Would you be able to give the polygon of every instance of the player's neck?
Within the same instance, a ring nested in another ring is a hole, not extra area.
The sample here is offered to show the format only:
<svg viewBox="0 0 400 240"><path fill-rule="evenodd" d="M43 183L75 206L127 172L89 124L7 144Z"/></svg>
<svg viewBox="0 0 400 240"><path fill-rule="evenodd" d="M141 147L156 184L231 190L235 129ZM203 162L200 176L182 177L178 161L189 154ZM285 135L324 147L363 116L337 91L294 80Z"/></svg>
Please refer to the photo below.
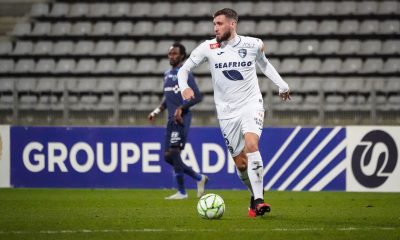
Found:
<svg viewBox="0 0 400 240"><path fill-rule="evenodd" d="M239 41L239 38L236 32L233 32L231 35L231 37L225 41L224 40L224 45L234 45L238 42L236 41Z"/></svg>

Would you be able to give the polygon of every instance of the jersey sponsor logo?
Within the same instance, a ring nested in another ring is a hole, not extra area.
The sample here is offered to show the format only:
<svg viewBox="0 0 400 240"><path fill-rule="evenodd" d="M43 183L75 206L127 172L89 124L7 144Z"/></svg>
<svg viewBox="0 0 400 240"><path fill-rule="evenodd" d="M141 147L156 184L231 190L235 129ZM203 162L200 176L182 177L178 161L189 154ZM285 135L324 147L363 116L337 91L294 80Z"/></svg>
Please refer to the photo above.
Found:
<svg viewBox="0 0 400 240"><path fill-rule="evenodd" d="M228 79L233 81L244 80L244 79L242 75L239 71L235 70L226 70L222 71L222 72L227 79L228 77Z"/></svg>
<svg viewBox="0 0 400 240"><path fill-rule="evenodd" d="M239 49L238 52L239 56L243 58L245 58L247 54L247 50L242 48L243 49Z"/></svg>
<svg viewBox="0 0 400 240"><path fill-rule="evenodd" d="M255 44L254 43L250 43L244 42L242 46L244 48L254 48Z"/></svg>
<svg viewBox="0 0 400 240"><path fill-rule="evenodd" d="M217 69L220 68L218 69L225 68L230 68L251 66L252 64L252 62L251 61L245 62L247 61L244 61L240 62L231 62L219 63L215 63L214 67Z"/></svg>
<svg viewBox="0 0 400 240"><path fill-rule="evenodd" d="M180 92L180 89L177 83L175 86L171 87L165 87L164 90L166 92L172 91L176 94Z"/></svg>
<svg viewBox="0 0 400 240"><path fill-rule="evenodd" d="M209 43L210 49L216 49L220 47L220 44L218 43L212 43L214 44L210 44Z"/></svg>
<svg viewBox="0 0 400 240"><path fill-rule="evenodd" d="M221 55L225 52L222 51L222 52L217 53L217 55Z"/></svg>

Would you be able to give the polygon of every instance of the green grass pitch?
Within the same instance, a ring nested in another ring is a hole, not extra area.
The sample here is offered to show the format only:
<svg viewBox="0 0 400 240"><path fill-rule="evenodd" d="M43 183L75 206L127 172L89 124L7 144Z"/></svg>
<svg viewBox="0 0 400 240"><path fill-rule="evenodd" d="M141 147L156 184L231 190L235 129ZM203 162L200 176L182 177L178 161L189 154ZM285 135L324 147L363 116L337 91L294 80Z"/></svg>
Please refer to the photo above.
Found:
<svg viewBox="0 0 400 240"><path fill-rule="evenodd" d="M165 196L172 194L173 190L149 190L127 189L120 190L56 189L0 189L0 239L147 239L230 239L381 239L400 239L400 193L357 193L335 192L266 192L265 197L272 207L271 214L254 219L247 218L248 192L232 190L207 190L223 197L226 205L226 212L220 220L206 220L199 217L196 210L197 199L193 190L189 191L189 200L164 200Z"/></svg>

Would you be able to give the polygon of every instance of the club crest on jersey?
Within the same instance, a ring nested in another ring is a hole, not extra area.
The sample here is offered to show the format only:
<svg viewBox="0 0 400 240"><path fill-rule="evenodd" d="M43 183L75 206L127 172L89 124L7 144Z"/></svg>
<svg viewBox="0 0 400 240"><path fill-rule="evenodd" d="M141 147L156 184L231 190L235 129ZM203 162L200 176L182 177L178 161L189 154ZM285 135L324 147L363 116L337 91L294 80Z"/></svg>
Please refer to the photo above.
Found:
<svg viewBox="0 0 400 240"><path fill-rule="evenodd" d="M212 43L214 44L210 44L209 43L210 49L216 49L220 47L220 44L218 43Z"/></svg>
<svg viewBox="0 0 400 240"><path fill-rule="evenodd" d="M239 56L243 58L245 58L247 54L247 50L242 48L243 49L239 49L238 52Z"/></svg>

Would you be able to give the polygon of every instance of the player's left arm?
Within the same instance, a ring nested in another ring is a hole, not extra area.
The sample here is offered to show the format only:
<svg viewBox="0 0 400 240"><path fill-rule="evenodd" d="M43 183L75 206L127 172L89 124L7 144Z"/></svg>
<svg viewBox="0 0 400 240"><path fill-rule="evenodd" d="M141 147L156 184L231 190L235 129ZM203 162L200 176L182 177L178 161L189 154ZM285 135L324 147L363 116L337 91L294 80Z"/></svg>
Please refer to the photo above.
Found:
<svg viewBox="0 0 400 240"><path fill-rule="evenodd" d="M189 110L189 108L201 102L202 100L202 96L196 83L194 77L192 73L189 73L188 82L189 87L193 90L194 94L194 98L190 98L189 100L184 100L184 102L181 106L177 108L174 115L175 119L176 122L183 123L183 119L182 117L183 113L184 113Z"/></svg>
<svg viewBox="0 0 400 240"><path fill-rule="evenodd" d="M290 100L290 90L288 84L284 81L280 75L266 57L264 52L265 48L264 44L262 42L257 57L257 64L262 72L276 85L278 86L279 90L279 95L284 101L286 100Z"/></svg>

